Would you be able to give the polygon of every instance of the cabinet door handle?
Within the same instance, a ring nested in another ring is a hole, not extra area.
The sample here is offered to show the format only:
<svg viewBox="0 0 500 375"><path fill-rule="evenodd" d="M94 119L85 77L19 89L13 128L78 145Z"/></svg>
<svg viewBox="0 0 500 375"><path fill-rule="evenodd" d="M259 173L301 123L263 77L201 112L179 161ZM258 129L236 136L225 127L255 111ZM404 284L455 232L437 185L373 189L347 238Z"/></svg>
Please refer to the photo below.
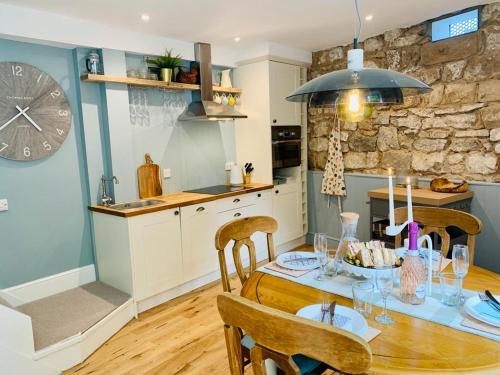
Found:
<svg viewBox="0 0 500 375"><path fill-rule="evenodd" d="M258 193L257 196L259 199L261 197L261 193Z"/></svg>
<svg viewBox="0 0 500 375"><path fill-rule="evenodd" d="M272 121L273 123L277 123L277 119L273 119Z"/></svg>
<svg viewBox="0 0 500 375"><path fill-rule="evenodd" d="M198 207L196 210L196 212L201 212L205 210L205 208L203 207Z"/></svg>
<svg viewBox="0 0 500 375"><path fill-rule="evenodd" d="M177 216L179 215L179 211L177 209L175 212L174 210L174 215Z"/></svg>
<svg viewBox="0 0 500 375"><path fill-rule="evenodd" d="M238 212L233 215L235 217L240 217L241 215L242 214Z"/></svg>
<svg viewBox="0 0 500 375"><path fill-rule="evenodd" d="M237 198L233 200L233 203L237 203L241 201L239 200L241 199Z"/></svg>
<svg viewBox="0 0 500 375"><path fill-rule="evenodd" d="M279 194L279 190L275 190L275 193L278 194Z"/></svg>

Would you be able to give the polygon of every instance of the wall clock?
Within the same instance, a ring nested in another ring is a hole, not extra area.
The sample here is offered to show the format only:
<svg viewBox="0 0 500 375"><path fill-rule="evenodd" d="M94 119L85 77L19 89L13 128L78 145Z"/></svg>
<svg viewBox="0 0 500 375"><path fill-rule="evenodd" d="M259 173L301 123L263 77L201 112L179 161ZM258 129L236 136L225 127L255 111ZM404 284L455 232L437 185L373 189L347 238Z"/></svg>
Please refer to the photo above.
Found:
<svg viewBox="0 0 500 375"><path fill-rule="evenodd" d="M68 135L71 125L71 112L69 104L63 89L50 75L31 65L15 62L0 62L0 157L13 160L22 161L37 160L49 156L58 150Z"/></svg>

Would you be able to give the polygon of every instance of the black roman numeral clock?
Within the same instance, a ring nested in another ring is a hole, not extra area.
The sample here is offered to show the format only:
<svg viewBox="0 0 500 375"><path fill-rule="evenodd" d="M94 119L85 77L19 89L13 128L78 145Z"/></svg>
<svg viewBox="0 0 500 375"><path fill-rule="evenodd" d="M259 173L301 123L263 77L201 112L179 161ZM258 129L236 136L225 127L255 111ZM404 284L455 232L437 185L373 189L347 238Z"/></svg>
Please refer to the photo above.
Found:
<svg viewBox="0 0 500 375"><path fill-rule="evenodd" d="M0 62L0 157L18 161L28 161L42 159L56 152L65 140L71 128L71 110L63 89L51 76L32 65L14 62Z"/></svg>

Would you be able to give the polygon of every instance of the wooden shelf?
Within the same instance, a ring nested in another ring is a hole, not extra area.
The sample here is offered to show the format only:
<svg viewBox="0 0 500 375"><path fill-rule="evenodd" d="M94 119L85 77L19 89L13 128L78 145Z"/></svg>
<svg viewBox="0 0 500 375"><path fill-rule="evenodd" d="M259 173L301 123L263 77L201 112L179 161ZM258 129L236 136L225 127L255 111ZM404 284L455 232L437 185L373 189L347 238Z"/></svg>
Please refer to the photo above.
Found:
<svg viewBox="0 0 500 375"><path fill-rule="evenodd" d="M200 85L194 84L189 84L174 82L167 82L155 80L117 76L90 74L86 74L81 76L81 81L96 83L112 83L125 84L133 86L168 89L175 90L200 90ZM234 94L240 93L243 91L238 88L223 88L219 86L213 86L214 92L235 93Z"/></svg>

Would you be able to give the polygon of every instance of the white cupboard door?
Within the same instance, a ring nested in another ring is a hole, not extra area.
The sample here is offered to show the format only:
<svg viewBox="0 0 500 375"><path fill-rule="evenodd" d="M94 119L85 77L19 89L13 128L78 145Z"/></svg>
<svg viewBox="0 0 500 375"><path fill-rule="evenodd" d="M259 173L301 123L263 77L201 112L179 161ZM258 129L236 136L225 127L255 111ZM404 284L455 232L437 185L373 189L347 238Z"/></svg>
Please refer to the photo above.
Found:
<svg viewBox="0 0 500 375"><path fill-rule="evenodd" d="M137 216L130 219L130 227L133 262L135 266L134 277L136 284L136 300L142 300L167 290L178 285L182 282L182 251L179 209L172 209L149 214Z"/></svg>
<svg viewBox="0 0 500 375"><path fill-rule="evenodd" d="M301 67L294 65L270 61L270 115L271 125L301 125L301 107L300 103L289 102L285 98L293 92L296 88L300 86L300 79Z"/></svg>
<svg viewBox="0 0 500 375"><path fill-rule="evenodd" d="M218 256L215 247L216 219L216 213L215 202L208 202L197 205L188 206L181 208L181 222L183 255L183 264L184 282L192 280L218 270Z"/></svg>
<svg viewBox="0 0 500 375"><path fill-rule="evenodd" d="M278 230L275 236L275 244L279 245L298 238L302 235L302 214L301 193L296 183L279 185L274 187L273 202L273 215L278 223Z"/></svg>

